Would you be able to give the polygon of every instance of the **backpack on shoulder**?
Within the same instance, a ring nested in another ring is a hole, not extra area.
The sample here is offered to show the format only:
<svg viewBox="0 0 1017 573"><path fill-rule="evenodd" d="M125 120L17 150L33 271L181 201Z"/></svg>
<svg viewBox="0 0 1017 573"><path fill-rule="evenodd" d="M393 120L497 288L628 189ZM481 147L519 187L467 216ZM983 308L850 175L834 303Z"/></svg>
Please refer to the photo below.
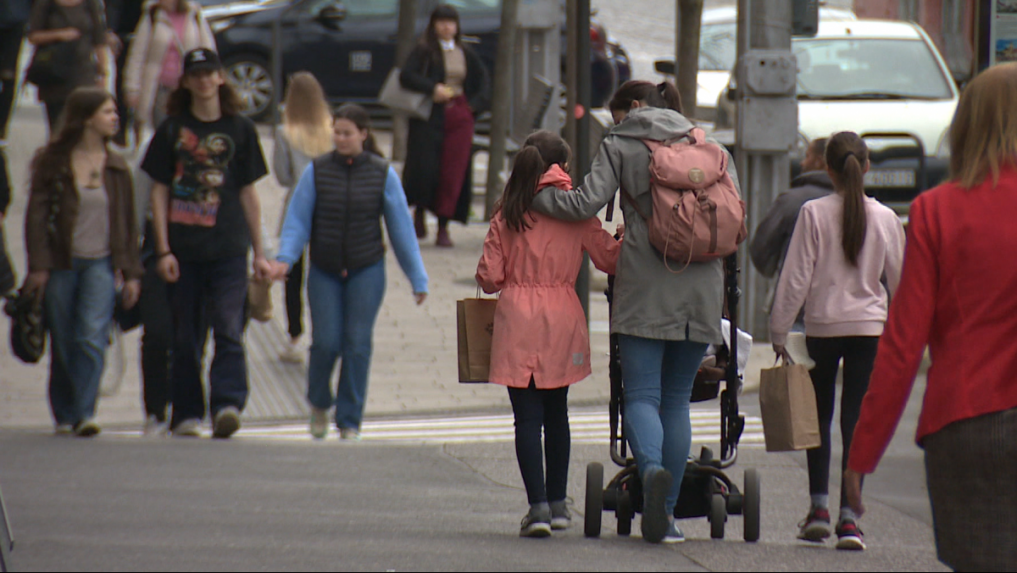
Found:
<svg viewBox="0 0 1017 573"><path fill-rule="evenodd" d="M651 152L650 164L652 212L649 217L642 211L632 196L623 190L623 196L642 218L647 221L650 242L664 256L666 266L670 260L687 266L693 262L703 262L725 257L734 253L747 236L745 204L727 171L729 156L719 145L707 141L703 130L695 127L687 136L667 142L642 140Z"/></svg>

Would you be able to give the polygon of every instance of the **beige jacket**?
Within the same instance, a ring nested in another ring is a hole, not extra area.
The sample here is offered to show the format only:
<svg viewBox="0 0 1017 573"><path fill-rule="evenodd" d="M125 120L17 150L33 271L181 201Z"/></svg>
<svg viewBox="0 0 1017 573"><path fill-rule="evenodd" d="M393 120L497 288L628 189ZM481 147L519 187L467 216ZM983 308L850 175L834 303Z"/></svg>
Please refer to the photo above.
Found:
<svg viewBox="0 0 1017 573"><path fill-rule="evenodd" d="M135 120L151 127L152 111L166 50L178 42L173 26L163 10L154 9L158 2L148 2L145 6L129 50L124 72L124 89L128 98L138 97L138 106L135 110ZM216 49L214 36L207 22L202 15L198 3L187 1L188 11L185 30L179 41L183 43L181 51L184 55L191 50L199 48Z"/></svg>

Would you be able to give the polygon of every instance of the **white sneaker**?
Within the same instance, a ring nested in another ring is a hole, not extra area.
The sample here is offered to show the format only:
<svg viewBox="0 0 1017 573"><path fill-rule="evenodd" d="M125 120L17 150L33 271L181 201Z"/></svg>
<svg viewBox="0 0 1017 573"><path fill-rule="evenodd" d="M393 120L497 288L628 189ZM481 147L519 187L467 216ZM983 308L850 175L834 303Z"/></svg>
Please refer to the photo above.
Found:
<svg viewBox="0 0 1017 573"><path fill-rule="evenodd" d="M74 426L70 424L60 424L55 426L55 436L69 436L74 434Z"/></svg>
<svg viewBox="0 0 1017 573"><path fill-rule="evenodd" d="M313 438L319 440L325 439L328 433L329 420L328 417L328 410L317 409L312 407L309 431Z"/></svg>
<svg viewBox="0 0 1017 573"><path fill-rule="evenodd" d="M167 422L159 422L157 417L154 415L149 415L146 420L143 432L144 437L151 438L165 437L169 432L169 427Z"/></svg>
<svg viewBox="0 0 1017 573"><path fill-rule="evenodd" d="M90 418L78 424L74 429L75 434L79 437L93 437L97 435L101 432L101 428L94 420Z"/></svg>
<svg viewBox="0 0 1017 573"><path fill-rule="evenodd" d="M180 422L176 427L172 429L172 434L174 437L195 438L201 437L201 420L197 419L188 419Z"/></svg>
<svg viewBox="0 0 1017 573"><path fill-rule="evenodd" d="M284 349L279 356L281 362L293 364L303 364L305 360L306 352L301 348L299 344L291 340L292 341L287 342Z"/></svg>

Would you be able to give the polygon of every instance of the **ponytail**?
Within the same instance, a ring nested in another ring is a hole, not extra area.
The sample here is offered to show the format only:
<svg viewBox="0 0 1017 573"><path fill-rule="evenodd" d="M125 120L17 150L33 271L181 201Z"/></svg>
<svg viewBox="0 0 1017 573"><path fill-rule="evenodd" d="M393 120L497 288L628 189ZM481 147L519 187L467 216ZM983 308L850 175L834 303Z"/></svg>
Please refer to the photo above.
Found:
<svg viewBox="0 0 1017 573"><path fill-rule="evenodd" d="M669 109L683 114L681 96L674 84L665 81L659 84L653 84L647 81L631 80L622 85L615 93L609 104L610 111L620 111L627 112L631 110L633 103L637 101L654 108Z"/></svg>
<svg viewBox="0 0 1017 573"><path fill-rule="evenodd" d="M523 232L531 227L527 217L542 177L551 166L556 164L567 170L571 157L571 149L561 136L550 131L542 130L530 135L516 156L512 171L502 196L495 208L495 212L500 210L510 229L516 232Z"/></svg>
<svg viewBox="0 0 1017 573"><path fill-rule="evenodd" d="M852 266L858 266L858 258L865 242L867 223L864 186L864 166L868 159L868 150L863 140L854 132L839 132L829 139L826 150L827 165L833 170L835 182L844 199L844 205L842 223L842 246L845 257Z"/></svg>

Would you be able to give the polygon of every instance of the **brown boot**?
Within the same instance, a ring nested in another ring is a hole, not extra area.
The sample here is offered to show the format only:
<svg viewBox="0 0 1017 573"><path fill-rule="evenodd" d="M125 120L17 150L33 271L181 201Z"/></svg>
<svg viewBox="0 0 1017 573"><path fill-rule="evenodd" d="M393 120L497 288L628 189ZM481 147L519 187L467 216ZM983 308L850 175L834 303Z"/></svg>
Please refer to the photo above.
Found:
<svg viewBox="0 0 1017 573"><path fill-rule="evenodd" d="M450 238L447 227L443 227L438 229L436 241L436 246L441 247L450 248L454 246L454 245Z"/></svg>
<svg viewBox="0 0 1017 573"><path fill-rule="evenodd" d="M426 214L425 210L421 208L415 209L414 224L417 238L420 239L427 237Z"/></svg>

